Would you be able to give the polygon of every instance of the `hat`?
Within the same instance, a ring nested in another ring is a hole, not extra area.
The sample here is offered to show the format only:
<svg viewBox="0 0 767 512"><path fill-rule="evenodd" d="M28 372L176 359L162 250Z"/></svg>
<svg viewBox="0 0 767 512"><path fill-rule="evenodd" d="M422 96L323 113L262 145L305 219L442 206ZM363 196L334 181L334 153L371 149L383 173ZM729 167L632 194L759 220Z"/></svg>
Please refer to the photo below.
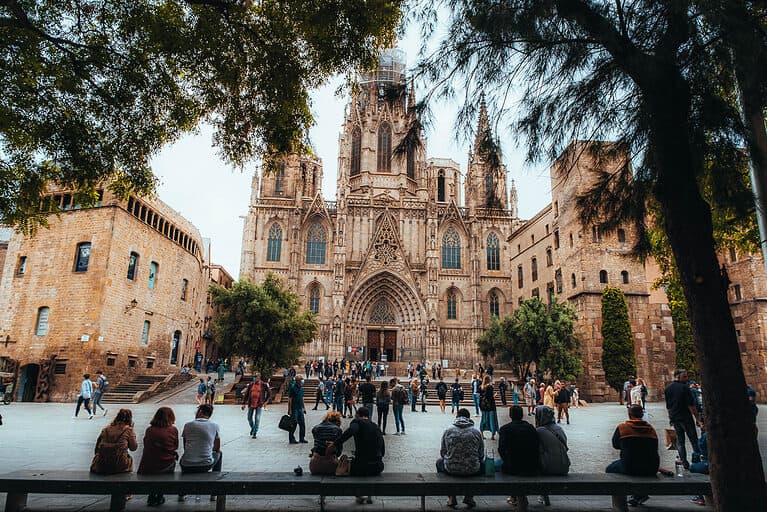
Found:
<svg viewBox="0 0 767 512"><path fill-rule="evenodd" d="M690 380L689 383L691 385L695 385L698 383L694 380Z"/></svg>

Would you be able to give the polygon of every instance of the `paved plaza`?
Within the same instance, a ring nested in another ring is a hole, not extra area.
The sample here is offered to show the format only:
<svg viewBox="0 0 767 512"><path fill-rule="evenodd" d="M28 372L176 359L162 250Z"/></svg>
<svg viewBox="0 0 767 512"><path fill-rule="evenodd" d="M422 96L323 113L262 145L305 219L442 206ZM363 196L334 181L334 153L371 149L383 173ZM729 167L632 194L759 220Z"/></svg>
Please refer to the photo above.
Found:
<svg viewBox="0 0 767 512"><path fill-rule="evenodd" d="M97 416L91 421L83 411L78 419L72 419L75 404L52 403L48 404L14 403L0 408L5 423L0 429L0 472L28 469L42 470L61 469L86 470L90 465L95 441L100 431L114 415L119 407L111 403L107 417ZM310 445L288 445L286 433L277 429L277 423L286 410L286 405L272 405L263 413L258 439L251 439L245 413L238 405L217 406L212 419L221 426L224 471L290 471L299 464L308 472L308 454ZM607 463L617 458L617 452L610 447L610 440L616 424L625 419L625 408L615 404L598 404L571 410L571 425L561 424L568 437L572 472L602 472ZM442 431L452 422L451 414L441 414L438 407L430 407L427 413L405 412L407 436L393 436L393 415L389 415L386 441L385 472L425 472L434 470L434 461L438 455ZM185 390L170 397L126 406L133 409L139 448L133 455L135 469L141 456L143 433L159 404L173 406L179 429L195 415L194 386L188 386ZM30 510L95 511L108 510L109 498L102 496L58 496L30 495ZM245 497L233 496L227 500L229 510L318 510L317 498ZM418 510L418 499L392 498L376 499L372 505L357 505L349 498L328 498L328 510ZM531 510L610 510L610 497L551 497L552 507L544 507L531 498ZM652 498L641 510L706 510L690 503L688 496ZM215 507L204 497L198 502L192 495L183 504L170 499L160 510L211 510ZM662 431L668 423L663 403L648 404L650 419L662 439ZM504 498L477 498L479 510L509 510ZM760 443L763 461L767 455L767 411L763 406L759 417ZM311 441L310 428L321 420L325 410L311 411L312 404L307 404L307 438ZM128 503L127 510L147 510L145 496L136 496ZM427 510L446 510L445 499L427 498ZM673 469L675 452L662 450L661 455L662 466ZM500 411L500 424L508 422L508 412ZM487 439L487 449L495 449L498 442ZM347 454L353 449L353 440L344 448ZM0 507L4 506L5 495L0 493Z"/></svg>

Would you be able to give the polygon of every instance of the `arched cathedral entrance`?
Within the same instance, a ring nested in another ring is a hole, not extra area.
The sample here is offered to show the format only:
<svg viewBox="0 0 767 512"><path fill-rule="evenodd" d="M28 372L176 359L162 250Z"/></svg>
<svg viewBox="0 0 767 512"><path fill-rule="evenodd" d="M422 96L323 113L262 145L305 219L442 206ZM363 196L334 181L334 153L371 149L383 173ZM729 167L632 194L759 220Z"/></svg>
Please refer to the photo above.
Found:
<svg viewBox="0 0 767 512"><path fill-rule="evenodd" d="M346 311L344 330L344 338L347 346L361 346L365 349L359 358L391 362L421 359L425 353L425 336L426 332L425 311L415 291L399 277L388 271L384 271L369 277L351 294Z"/></svg>

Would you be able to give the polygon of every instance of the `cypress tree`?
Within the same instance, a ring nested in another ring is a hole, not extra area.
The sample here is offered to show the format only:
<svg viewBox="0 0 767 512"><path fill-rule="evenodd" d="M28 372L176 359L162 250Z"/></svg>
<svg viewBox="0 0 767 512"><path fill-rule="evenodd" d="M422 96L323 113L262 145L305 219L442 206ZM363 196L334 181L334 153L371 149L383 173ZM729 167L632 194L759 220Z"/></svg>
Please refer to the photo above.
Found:
<svg viewBox="0 0 767 512"><path fill-rule="evenodd" d="M609 286L604 289L601 300L602 314L602 331L603 345L602 362L605 373L605 379L609 386L620 393L623 388L623 384L628 376L636 374L636 363L632 336L628 313L628 308L624 293L618 288Z"/></svg>

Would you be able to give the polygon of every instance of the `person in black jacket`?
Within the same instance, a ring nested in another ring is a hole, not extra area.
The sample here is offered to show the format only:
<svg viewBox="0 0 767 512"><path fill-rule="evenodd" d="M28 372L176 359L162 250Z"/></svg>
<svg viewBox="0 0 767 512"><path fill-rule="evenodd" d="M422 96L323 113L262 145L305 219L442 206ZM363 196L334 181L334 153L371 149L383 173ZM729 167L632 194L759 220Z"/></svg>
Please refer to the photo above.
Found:
<svg viewBox="0 0 767 512"><path fill-rule="evenodd" d="M510 407L511 422L502 426L499 430L498 453L501 459L496 459L496 470L500 469L501 473L519 476L536 476L539 471L539 437L535 427L529 423L523 420L524 410L520 405ZM517 507L527 505L527 496L512 496L506 501Z"/></svg>
<svg viewBox="0 0 767 512"><path fill-rule="evenodd" d="M606 473L618 473L637 476L653 476L657 473L659 466L658 442L656 432L650 424L642 420L644 412L641 405L633 405L628 408L629 417L628 421L622 423L617 426L612 439L613 448L620 450L620 458L606 467ZM628 502L633 506L640 505L648 500L650 496L642 495L636 495Z"/></svg>
<svg viewBox="0 0 767 512"><path fill-rule="evenodd" d="M448 389L447 385L441 377L440 377L435 389L436 389L441 411L444 415L445 411L445 405L446 397Z"/></svg>
<svg viewBox="0 0 767 512"><path fill-rule="evenodd" d="M370 411L365 407L360 407L350 425L338 439L337 443L342 444L353 436L355 443L355 457L350 461L344 454L339 461L339 466L349 466L349 475L354 476L378 476L384 469L383 457L385 453L385 445L383 436L376 424L370 421ZM357 502L361 504L364 501L372 504L372 497L357 496ZM336 445L331 442L328 447Z"/></svg>

